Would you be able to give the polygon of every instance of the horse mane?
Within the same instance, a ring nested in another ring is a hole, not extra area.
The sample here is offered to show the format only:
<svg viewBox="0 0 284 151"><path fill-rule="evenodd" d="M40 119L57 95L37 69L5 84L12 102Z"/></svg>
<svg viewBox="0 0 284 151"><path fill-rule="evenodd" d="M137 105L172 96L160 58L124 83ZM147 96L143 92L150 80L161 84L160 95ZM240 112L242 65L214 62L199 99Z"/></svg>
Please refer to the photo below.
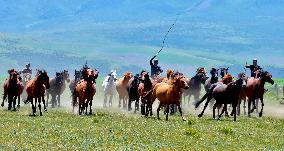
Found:
<svg viewBox="0 0 284 151"><path fill-rule="evenodd" d="M174 70L170 69L168 69L167 72L167 76L168 80L174 73Z"/></svg>
<svg viewBox="0 0 284 151"><path fill-rule="evenodd" d="M227 84L233 81L233 76L230 74L226 74L221 81L222 83Z"/></svg>

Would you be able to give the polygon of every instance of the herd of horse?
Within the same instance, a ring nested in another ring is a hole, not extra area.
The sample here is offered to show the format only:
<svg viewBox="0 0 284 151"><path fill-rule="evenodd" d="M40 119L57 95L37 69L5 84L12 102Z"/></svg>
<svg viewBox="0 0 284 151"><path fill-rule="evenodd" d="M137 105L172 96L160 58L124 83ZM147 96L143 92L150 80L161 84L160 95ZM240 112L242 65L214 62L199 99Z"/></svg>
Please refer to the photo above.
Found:
<svg viewBox="0 0 284 151"><path fill-rule="evenodd" d="M118 107L131 111L132 109L132 102L135 102L134 113L139 112L146 117L153 115L152 106L155 101L159 99L159 104L157 110L157 118L160 119L159 112L163 107L167 121L170 110L178 110L183 120L186 120L182 112L182 108L190 105L189 101L192 95L195 101L193 104L195 108L198 108L202 102L206 100L203 110L198 116L202 117L206 108L210 103L213 110L213 117L215 120L215 110L218 109L218 120L225 112L228 117L227 105L232 106L232 111L230 115L234 117L234 121L236 121L236 115L240 115L240 104L248 102L248 117L257 108L259 99L261 103L261 110L258 115L262 117L264 103L263 96L265 92L264 83L274 84L271 73L265 71L261 71L258 78L252 77L247 77L245 73L241 73L234 77L228 73L228 68L220 68L220 75L221 79L219 81L219 70L210 71L211 77L208 77L206 69L202 67L197 69L195 76L190 78L181 73L168 69L166 77L155 76L151 77L148 72L144 71L135 75L131 72L125 72L121 78L117 78L117 74L115 70L110 72L105 78L102 84L104 95L103 108L112 107L115 94L118 94ZM92 114L92 109L93 99L97 90L96 80L100 71L88 67L79 70L75 70L74 80L71 81L67 70L60 72L56 72L55 77L50 80L46 71L42 70L38 70L36 76L32 79L30 74L23 74L13 69L8 71L9 76L6 80L3 87L4 89L3 101L1 105L3 108L5 100L8 100L8 110L17 110L15 106L20 107L21 96L25 103L32 103L32 115L36 115L36 105L39 108L40 116L42 116L41 104L46 112L50 103L52 108L61 106L60 98L66 88L66 84L70 82L69 87L72 94L72 100L73 112L77 106L79 114ZM200 98L202 87L206 90L204 96ZM51 96L51 101L49 102L49 96ZM244 104L244 113L246 113ZM220 114L219 109L222 109ZM186 96L188 99L186 102Z"/></svg>

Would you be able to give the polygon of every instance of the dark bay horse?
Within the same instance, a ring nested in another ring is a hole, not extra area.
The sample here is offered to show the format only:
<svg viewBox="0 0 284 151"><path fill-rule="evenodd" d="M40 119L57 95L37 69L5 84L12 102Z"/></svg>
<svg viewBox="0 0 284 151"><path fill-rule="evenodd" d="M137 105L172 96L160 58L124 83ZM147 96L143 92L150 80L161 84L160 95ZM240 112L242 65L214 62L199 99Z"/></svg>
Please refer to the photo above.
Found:
<svg viewBox="0 0 284 151"><path fill-rule="evenodd" d="M129 99L128 102L128 111L131 111L132 110L131 106L132 102L135 102L135 106L134 113L136 113L136 111L139 111L139 100L140 96L139 95L138 88L140 83L139 74L137 74L132 78L130 79L127 86Z"/></svg>
<svg viewBox="0 0 284 151"><path fill-rule="evenodd" d="M49 77L46 71L38 70L38 72L35 78L31 80L27 83L26 90L28 96L27 97L26 103L31 102L32 104L33 115L35 116L36 110L36 105L38 101L38 105L40 112L40 116L42 116L41 106L41 102L43 102L45 112L46 111L47 111L45 104L44 96L46 91L46 89L48 89L50 88L49 81ZM33 100L34 98L34 102Z"/></svg>
<svg viewBox="0 0 284 151"><path fill-rule="evenodd" d="M197 71L196 75L193 77L189 79L188 79L187 83L189 86L189 88L188 89L183 91L184 105L186 101L185 100L187 96L188 98L188 107L189 105L190 99L192 95L194 96L194 100L195 100L194 104L200 99L201 85L206 83L204 82L208 79L207 74L205 68L198 68Z"/></svg>
<svg viewBox="0 0 284 151"><path fill-rule="evenodd" d="M141 114L144 115L145 115L146 109L152 116L152 112L151 97L152 89L153 87L156 83L150 77L149 72L145 72L142 74L142 78L138 88L139 95L141 100Z"/></svg>
<svg viewBox="0 0 284 151"><path fill-rule="evenodd" d="M77 83L80 81L81 77L81 72L79 70L75 70L75 74L74 75L75 79L70 82L69 88L71 92L72 93L73 93Z"/></svg>
<svg viewBox="0 0 284 151"><path fill-rule="evenodd" d="M4 102L8 96L8 110L12 110L11 109L13 106L15 112L16 110L16 101L18 98L18 107L20 107L20 96L22 93L24 88L22 83L21 80L19 72L13 69L9 70L8 69L9 76L8 80L7 78L6 80L3 87L4 89L3 101L1 105L2 107L4 106Z"/></svg>
<svg viewBox="0 0 284 151"><path fill-rule="evenodd" d="M261 110L259 114L259 117L261 117L263 113L264 102L263 97L265 90L264 86L266 82L267 82L273 85L274 83L274 79L273 81L271 73L265 71L260 73L260 77L258 78L250 78L248 79L247 86L245 90L245 93L248 99L248 115L250 118L250 113L252 113L256 107L255 101L256 99L260 99L262 105ZM251 105L253 102L253 107L251 110Z"/></svg>
<svg viewBox="0 0 284 151"><path fill-rule="evenodd" d="M49 95L51 95L52 99L51 97L52 108L53 108L58 105L59 108L60 106L60 97L63 93L66 87L66 82L70 82L69 75L68 71L66 70L62 71L64 72L58 72L56 73L56 77L51 79L49 82L50 86L50 89L47 90L47 107L48 105Z"/></svg>
<svg viewBox="0 0 284 151"><path fill-rule="evenodd" d="M83 79L81 80L77 83L73 93L73 98L72 102L73 106L73 113L74 111L74 107L78 105L79 105L79 115L80 115L85 111L86 116L87 115L88 105L89 107L89 114L92 114L92 104L93 98L96 93L96 86L95 84L98 77L99 72L95 69L94 70L89 68L87 69L85 69L82 71Z"/></svg>
<svg viewBox="0 0 284 151"><path fill-rule="evenodd" d="M219 120L225 111L227 112L227 106L228 104L232 104L232 108L233 108L231 115L232 116L234 116L234 121L236 121L236 110L238 103L239 98L241 89L245 87L247 79L244 73L240 73L239 75L239 79L234 82L231 82L227 84L220 84L210 88L208 96L208 98L206 99L210 100L213 98L216 100L214 105L213 108L213 119L215 119L215 111L218 106L220 106L224 105L223 109L221 113L218 118Z"/></svg>
<svg viewBox="0 0 284 151"><path fill-rule="evenodd" d="M211 91L212 87L216 87L216 86L225 84L226 85L232 82L233 80L233 76L230 74L226 74L228 75L225 75L223 79L221 81L211 85L211 86L204 96L202 97L200 101L199 101L195 104L195 108L198 108L201 103L209 97L209 94L211 94L210 89ZM212 98L212 96L209 100L208 98L207 100L202 111L202 112L197 116L202 117L205 111L205 110L207 107ZM219 107L220 109L220 106Z"/></svg>

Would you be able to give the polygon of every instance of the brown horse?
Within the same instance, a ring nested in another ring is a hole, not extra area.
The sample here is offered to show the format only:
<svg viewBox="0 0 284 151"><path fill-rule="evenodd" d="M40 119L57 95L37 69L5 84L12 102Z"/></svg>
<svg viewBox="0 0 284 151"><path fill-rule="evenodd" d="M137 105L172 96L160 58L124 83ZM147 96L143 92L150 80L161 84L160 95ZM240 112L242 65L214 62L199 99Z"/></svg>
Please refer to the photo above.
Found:
<svg viewBox="0 0 284 151"><path fill-rule="evenodd" d="M6 79L6 80L3 87L4 89L3 101L1 105L2 107L4 106L4 102L8 96L8 110L12 110L11 109L13 105L14 111L16 111L16 100L18 97L18 107L20 107L20 96L22 93L24 88L22 83L21 80L20 75L16 70L12 69L10 70L8 70L9 75L10 75L8 79Z"/></svg>
<svg viewBox="0 0 284 151"><path fill-rule="evenodd" d="M261 117L263 113L263 107L264 105L263 96L265 92L265 90L264 86L266 82L267 82L273 85L274 83L272 76L269 72L265 71L261 73L260 74L260 78L250 78L247 83L247 86L245 90L245 94L248 98L248 115L250 118L250 113L251 113L256 109L255 100L259 98L262 104L261 110L259 114L259 117ZM253 103L253 109L251 109L251 103Z"/></svg>
<svg viewBox="0 0 284 151"><path fill-rule="evenodd" d="M66 85L65 81L70 82L68 70L64 70L63 72L56 73L56 77L52 79L49 81L50 87L51 88L47 90L47 107L48 105L49 95L53 96L52 97L51 101L52 103L52 108L53 108L58 105L59 108L60 106L60 97L63 93L66 87Z"/></svg>
<svg viewBox="0 0 284 151"><path fill-rule="evenodd" d="M38 101L38 105L40 112L40 116L42 116L41 105L41 101L42 101L44 106L44 110L47 111L45 104L44 96L45 94L46 89L48 89L50 88L49 81L49 77L46 71L43 71L39 70L36 77L28 82L26 87L26 91L28 96L27 97L26 103L29 102L33 103L32 104L33 115L35 116L36 110L36 105ZM32 100L34 99L35 101Z"/></svg>
<svg viewBox="0 0 284 151"><path fill-rule="evenodd" d="M85 114L87 114L88 105L90 106L89 110L89 114L92 114L92 104L93 98L96 92L96 84L95 86L96 81L95 80L97 79L99 72L95 69L96 70L88 69L84 69L82 72L83 78L82 80L78 82L73 93L73 103L72 101L73 107L73 113L74 111L74 107L78 105L79 105L79 115L81 115L84 111L85 109ZM78 97L79 101L77 99Z"/></svg>
<svg viewBox="0 0 284 151"><path fill-rule="evenodd" d="M121 99L123 102L123 108L126 109L127 107L127 102L129 94L128 93L127 86L129 82L129 81L132 77L132 73L130 72L126 72L123 77L118 80L116 85L116 89L119 95L119 109L121 106Z"/></svg>
<svg viewBox="0 0 284 151"><path fill-rule="evenodd" d="M152 93L151 104L150 104L151 106L156 99L157 98L160 102L157 111L157 115L158 119L160 119L159 114L160 108L164 105L168 106L167 107L166 116L166 120L168 120L169 106L170 104L174 104L178 106L179 111L183 120L185 120L185 119L182 114L181 106L180 101L182 94L182 89L188 89L189 87L186 81L185 77L181 76L177 76L179 77L175 77L171 80L170 84L168 84L164 82L156 84L153 89ZM148 115L149 111L146 110L146 116Z"/></svg>

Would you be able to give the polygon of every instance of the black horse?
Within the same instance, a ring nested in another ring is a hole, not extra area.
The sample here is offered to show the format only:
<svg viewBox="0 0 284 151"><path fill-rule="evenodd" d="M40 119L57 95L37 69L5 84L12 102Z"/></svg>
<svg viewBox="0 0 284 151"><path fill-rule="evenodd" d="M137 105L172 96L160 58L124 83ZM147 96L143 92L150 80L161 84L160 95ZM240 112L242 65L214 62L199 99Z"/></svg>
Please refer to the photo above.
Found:
<svg viewBox="0 0 284 151"><path fill-rule="evenodd" d="M184 102L186 98L188 95L188 107L189 105L190 99L193 94L195 102L194 103L199 100L201 90L202 86L201 88L202 83L204 85L206 80L210 77L207 77L206 72L200 71L198 71L195 76L188 80L189 89L183 91L183 94ZM185 101L184 103L185 105Z"/></svg>
<svg viewBox="0 0 284 151"><path fill-rule="evenodd" d="M134 100L135 102L135 108L134 112L136 113L136 111L139 111L139 97L140 99L138 89L140 82L139 78L139 74L137 74L129 81L128 88L129 99L128 104L128 111L131 111L132 110L131 105Z"/></svg>

